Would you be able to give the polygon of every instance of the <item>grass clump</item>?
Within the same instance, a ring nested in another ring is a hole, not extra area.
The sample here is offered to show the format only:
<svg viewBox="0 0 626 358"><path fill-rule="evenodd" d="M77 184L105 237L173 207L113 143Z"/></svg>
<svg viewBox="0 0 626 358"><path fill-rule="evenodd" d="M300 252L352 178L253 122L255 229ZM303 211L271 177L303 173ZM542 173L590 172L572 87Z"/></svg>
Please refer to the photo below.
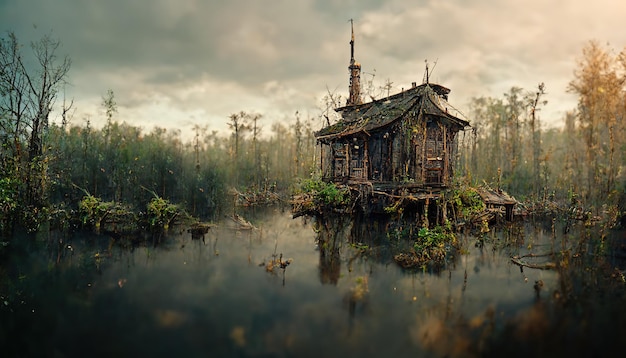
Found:
<svg viewBox="0 0 626 358"><path fill-rule="evenodd" d="M337 185L331 182L325 182L319 179L304 179L296 188L292 201L293 206L292 211L295 213L319 213L329 209L336 209L347 206L351 201L350 191L348 187Z"/></svg>
<svg viewBox="0 0 626 358"><path fill-rule="evenodd" d="M104 219L114 211L119 210L117 202L107 202L92 195L86 195L79 201L79 211L82 225L92 227L97 231L99 231Z"/></svg>
<svg viewBox="0 0 626 358"><path fill-rule="evenodd" d="M463 186L450 190L445 193L445 200L453 206L453 211L456 215L457 219L464 220L470 220L481 213L487 208L484 201L476 189L468 186Z"/></svg>
<svg viewBox="0 0 626 358"><path fill-rule="evenodd" d="M154 196L147 205L147 209L148 221L151 228L161 228L167 231L176 217L182 213L182 211L178 206L171 203L167 200L157 196Z"/></svg>
<svg viewBox="0 0 626 358"><path fill-rule="evenodd" d="M431 229L424 227L419 230L417 236L411 248L408 252L399 253L394 256L394 260L401 266L408 269L413 268L420 268L425 269L429 267L437 269L442 268L445 264L448 253L458 246L458 242L456 236L448 226L436 226Z"/></svg>
<svg viewBox="0 0 626 358"><path fill-rule="evenodd" d="M319 179L307 179L302 181L300 188L301 193L314 195L313 196L316 203L325 205L334 204L338 205L347 204L350 199L350 191L346 188L340 187L331 182L325 182Z"/></svg>

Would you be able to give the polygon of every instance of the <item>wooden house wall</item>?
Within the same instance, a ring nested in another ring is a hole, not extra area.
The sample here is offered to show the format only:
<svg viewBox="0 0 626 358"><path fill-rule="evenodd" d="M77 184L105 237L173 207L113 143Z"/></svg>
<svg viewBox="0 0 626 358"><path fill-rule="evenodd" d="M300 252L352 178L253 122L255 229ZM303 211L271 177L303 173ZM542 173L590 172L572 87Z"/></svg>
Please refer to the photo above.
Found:
<svg viewBox="0 0 626 358"><path fill-rule="evenodd" d="M438 123L433 121L428 124L427 127L422 169L423 181L426 185L433 184L443 184L445 181L445 172L448 156L445 151L446 147L446 128Z"/></svg>
<svg viewBox="0 0 626 358"><path fill-rule="evenodd" d="M348 176L349 170L349 150L348 146L345 142L341 141L336 142L332 143L332 147L333 157L332 159L334 164L333 169L332 178L343 178Z"/></svg>
<svg viewBox="0 0 626 358"><path fill-rule="evenodd" d="M413 119L410 131L411 138L410 143L410 148L407 148L407 151L410 155L407 165L410 171L409 176L412 181L419 184L424 184L422 169L423 164L424 150L423 150L425 143L424 139L426 130L425 123L422 119L423 118Z"/></svg>
<svg viewBox="0 0 626 358"><path fill-rule="evenodd" d="M369 179L375 181L392 181L392 175L391 160L392 142L390 139L390 135L388 131L381 131L372 134L368 141L368 152L370 160L369 163Z"/></svg>
<svg viewBox="0 0 626 358"><path fill-rule="evenodd" d="M433 185L440 184L448 184L451 173L450 159L453 158L452 153L453 147L451 141L454 137L452 131L435 118L420 117L406 117L400 127L395 132L393 139L391 157L393 175L391 180L398 181L410 181L417 184Z"/></svg>
<svg viewBox="0 0 626 358"><path fill-rule="evenodd" d="M392 132L394 137L390 139L391 143L391 152L389 157L391 162L391 180L400 182L407 181L420 184L423 183L423 177L421 171L421 161L423 156L424 130L424 124L421 118L410 115L402 119Z"/></svg>
<svg viewBox="0 0 626 358"><path fill-rule="evenodd" d="M384 162L382 151L384 146L380 135L372 135L369 140L369 153L370 157L369 168L369 176L371 180L376 181L382 181L382 173Z"/></svg>
<svg viewBox="0 0 626 358"><path fill-rule="evenodd" d="M342 180L346 179L380 181L394 181L399 182L410 181L417 184L430 185L447 185L452 175L452 165L450 161L455 155L455 140L457 131L444 125L435 117L429 119L412 117L404 118L394 127L381 128L366 135L362 134L342 138L328 144L322 143L321 164L323 178L333 180Z"/></svg>
<svg viewBox="0 0 626 358"><path fill-rule="evenodd" d="M350 163L349 170L349 174L350 178L355 179L368 179L368 154L367 152L368 142L358 137L353 137L351 142L349 144L349 159Z"/></svg>
<svg viewBox="0 0 626 358"><path fill-rule="evenodd" d="M454 174L454 160L457 154L458 144L457 139L458 131L450 129L448 129L447 141L446 148L446 152L449 159L447 163L446 174L447 175L446 180L447 185L451 184L451 180Z"/></svg>
<svg viewBox="0 0 626 358"><path fill-rule="evenodd" d="M320 143L321 148L320 159L320 163L322 178L326 180L333 179L334 175L334 160L333 162L334 156L332 150L332 145L327 144L323 143Z"/></svg>
<svg viewBox="0 0 626 358"><path fill-rule="evenodd" d="M405 142L404 135L403 131L397 131L393 137L392 142L391 162L392 178L393 181L402 181L405 175L405 167L404 165L405 159L403 142Z"/></svg>
<svg viewBox="0 0 626 358"><path fill-rule="evenodd" d="M322 177L326 180L331 180L340 179L346 176L346 171L345 144L338 142L334 142L330 143L321 143L321 154L320 156Z"/></svg>

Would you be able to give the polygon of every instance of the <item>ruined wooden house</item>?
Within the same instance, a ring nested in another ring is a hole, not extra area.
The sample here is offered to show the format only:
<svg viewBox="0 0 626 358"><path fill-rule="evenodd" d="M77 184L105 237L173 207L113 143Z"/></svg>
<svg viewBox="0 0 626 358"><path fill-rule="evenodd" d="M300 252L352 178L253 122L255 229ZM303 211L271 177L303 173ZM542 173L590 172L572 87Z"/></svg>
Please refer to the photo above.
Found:
<svg viewBox="0 0 626 358"><path fill-rule="evenodd" d="M321 165L323 180L346 183L368 183L379 187L423 189L444 188L450 184L453 176L453 163L457 148L457 134L470 124L447 102L450 89L427 81L420 85L413 83L411 88L390 96L366 103L362 102L360 91L360 64L354 60L354 31L351 42L350 79L349 94L346 106L336 109L342 116L339 121L320 130L316 134L317 141L321 146Z"/></svg>

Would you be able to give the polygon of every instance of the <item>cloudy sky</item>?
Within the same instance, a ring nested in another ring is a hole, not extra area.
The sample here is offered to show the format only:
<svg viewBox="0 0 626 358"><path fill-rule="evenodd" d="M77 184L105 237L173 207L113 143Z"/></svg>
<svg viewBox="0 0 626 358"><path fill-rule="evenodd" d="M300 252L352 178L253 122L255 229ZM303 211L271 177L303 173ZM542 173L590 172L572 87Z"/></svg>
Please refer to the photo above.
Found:
<svg viewBox="0 0 626 358"><path fill-rule="evenodd" d="M261 113L266 123L278 121L291 123L297 110L304 117L319 117L323 96L329 91L343 96L347 95L350 28L349 19L353 19L356 38L356 58L362 65L362 82L371 81L374 90L390 81L392 94L410 86L412 82L422 83L426 59L433 70L431 80L451 89L450 103L466 113L470 98L482 96L500 97L513 85L532 91L541 81L546 84L548 104L541 115L545 122L559 124L564 112L575 107L576 99L565 91L584 46L589 40L597 40L618 52L626 46L624 25L625 3L615 0L527 0L523 1L467 0L326 0L0 0L0 31L13 31L26 44L50 32L63 43L60 52L73 59L66 95L74 99L75 107L72 124L82 125L87 117L97 126L105 121L100 104L108 89L113 90L119 107L117 119L149 130L154 126L180 129L184 136L190 135L194 124L207 125L209 129L225 132L228 115L241 111Z"/></svg>

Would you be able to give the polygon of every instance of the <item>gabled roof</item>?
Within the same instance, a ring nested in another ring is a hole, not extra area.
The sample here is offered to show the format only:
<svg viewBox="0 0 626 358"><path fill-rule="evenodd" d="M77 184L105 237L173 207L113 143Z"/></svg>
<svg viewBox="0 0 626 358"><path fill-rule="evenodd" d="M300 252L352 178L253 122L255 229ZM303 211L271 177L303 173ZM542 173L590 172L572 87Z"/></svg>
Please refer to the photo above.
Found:
<svg viewBox="0 0 626 358"><path fill-rule="evenodd" d="M462 129L469 126L469 122L458 117L462 115L446 101L447 95L451 90L436 84L423 84L394 95L360 105L348 106L336 109L343 116L340 121L322 129L316 133L317 140L324 139L337 138L361 132L368 132L388 125L403 117L406 112L422 110L426 114L438 116L448 124Z"/></svg>

